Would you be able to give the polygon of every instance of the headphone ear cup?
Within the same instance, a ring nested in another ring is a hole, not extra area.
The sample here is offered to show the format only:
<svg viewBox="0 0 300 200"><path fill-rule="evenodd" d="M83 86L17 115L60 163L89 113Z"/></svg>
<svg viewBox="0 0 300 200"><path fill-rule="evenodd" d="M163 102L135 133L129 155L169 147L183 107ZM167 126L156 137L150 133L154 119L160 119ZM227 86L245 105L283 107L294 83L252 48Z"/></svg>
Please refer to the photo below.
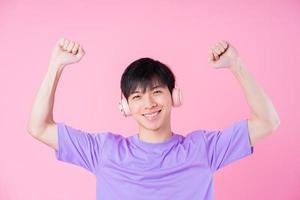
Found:
<svg viewBox="0 0 300 200"><path fill-rule="evenodd" d="M181 90L178 88L173 88L172 93L172 102L174 107L178 107L182 105L182 101L183 101Z"/></svg>
<svg viewBox="0 0 300 200"><path fill-rule="evenodd" d="M131 115L131 113L126 99L124 98L122 98L120 103L119 104L119 108L121 112L123 112L124 115L127 116Z"/></svg>

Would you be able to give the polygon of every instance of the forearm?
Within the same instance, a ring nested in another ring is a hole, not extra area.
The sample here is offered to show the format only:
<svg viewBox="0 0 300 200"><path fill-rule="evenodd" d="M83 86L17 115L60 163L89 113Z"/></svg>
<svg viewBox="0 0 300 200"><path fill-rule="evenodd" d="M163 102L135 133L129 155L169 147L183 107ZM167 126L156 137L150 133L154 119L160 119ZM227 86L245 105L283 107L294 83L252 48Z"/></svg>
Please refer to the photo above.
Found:
<svg viewBox="0 0 300 200"><path fill-rule="evenodd" d="M27 126L29 132L33 134L38 134L42 132L48 123L52 123L54 122L53 117L53 112L54 98L57 85L62 72L63 68L57 64L53 63L50 63L45 77L37 93L33 103Z"/></svg>
<svg viewBox="0 0 300 200"><path fill-rule="evenodd" d="M251 109L253 118L257 118L264 121L269 122L273 125L277 125L279 122L279 117L271 101L261 86L259 85L240 59L239 60L235 66L231 67L230 70L236 78L240 84L243 90L246 97L248 103Z"/></svg>

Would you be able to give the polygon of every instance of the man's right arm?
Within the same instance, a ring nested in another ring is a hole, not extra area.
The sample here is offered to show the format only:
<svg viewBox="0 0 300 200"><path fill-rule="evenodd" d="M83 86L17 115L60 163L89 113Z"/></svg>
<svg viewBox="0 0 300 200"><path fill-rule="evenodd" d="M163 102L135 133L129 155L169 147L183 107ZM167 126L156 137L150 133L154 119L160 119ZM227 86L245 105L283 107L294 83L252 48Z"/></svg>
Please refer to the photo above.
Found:
<svg viewBox="0 0 300 200"><path fill-rule="evenodd" d="M57 150L58 148L58 132L57 125L53 118L53 108L55 93L59 79L63 70L65 66L74 63L79 62L85 53L83 49L79 43L62 38L61 38L54 47L51 58L47 73L38 91L34 100L32 108L27 125L27 129L30 135L42 142L53 148Z"/></svg>
<svg viewBox="0 0 300 200"><path fill-rule="evenodd" d="M50 63L48 70L44 79L40 87L34 100L27 127L29 134L40 141L57 150L58 142L58 133L56 124L53 118L53 108L55 93L59 79L63 70L62 66L56 63Z"/></svg>

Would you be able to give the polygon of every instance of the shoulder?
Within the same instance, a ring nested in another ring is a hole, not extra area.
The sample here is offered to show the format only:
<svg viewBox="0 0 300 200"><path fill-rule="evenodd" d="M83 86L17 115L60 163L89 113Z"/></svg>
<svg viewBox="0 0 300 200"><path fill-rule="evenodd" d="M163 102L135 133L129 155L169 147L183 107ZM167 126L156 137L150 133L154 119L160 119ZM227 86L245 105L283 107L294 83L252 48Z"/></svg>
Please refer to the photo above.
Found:
<svg viewBox="0 0 300 200"><path fill-rule="evenodd" d="M197 130L193 130L186 133L185 136L182 136L182 140L184 140L185 142L198 143L198 145L200 141L204 141L204 134L207 134L208 131L203 129L195 129Z"/></svg>
<svg viewBox="0 0 300 200"><path fill-rule="evenodd" d="M90 131L86 129L76 127L67 123L63 122L57 122L56 125L57 123L58 130L60 137L67 138L71 138L93 140L101 141L102 142L106 140L114 141L115 140L120 140L124 138L121 134L116 133L109 131L104 131L106 130L100 131Z"/></svg>
<svg viewBox="0 0 300 200"><path fill-rule="evenodd" d="M104 131L106 132L100 132L95 134L97 138L98 137L103 139L101 140L104 140L104 142L113 145L111 144L116 144L126 142L128 139L128 137L126 137L122 134L114 132L108 131Z"/></svg>

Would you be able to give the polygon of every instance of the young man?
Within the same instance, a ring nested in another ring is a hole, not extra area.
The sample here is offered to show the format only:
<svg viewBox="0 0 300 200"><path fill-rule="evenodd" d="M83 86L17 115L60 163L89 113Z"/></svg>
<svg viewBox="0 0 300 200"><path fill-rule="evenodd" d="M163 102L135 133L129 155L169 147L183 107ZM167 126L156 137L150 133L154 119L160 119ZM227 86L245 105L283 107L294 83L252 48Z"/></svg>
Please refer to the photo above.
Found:
<svg viewBox="0 0 300 200"><path fill-rule="evenodd" d="M88 133L70 126L62 122L55 122L52 115L55 91L62 71L66 65L77 62L84 56L85 52L79 44L62 38L55 46L48 71L35 99L28 124L28 131L33 137L55 149L56 159L83 167L95 175L97 180L97 199L117 200L121 199L156 200L188 200L213 199L213 173L223 167L253 153L253 146L261 139L275 131L279 124L279 118L270 100L243 64L235 48L226 41L221 41L215 44L209 51L210 61L215 68L226 68L230 70L240 83L252 111L251 117L236 122L221 131L210 131L201 129L190 132L183 136L172 131L170 121L172 107L181 105L180 90L175 87L175 78L169 67L159 61L148 58L142 58L135 61L128 66L122 75L121 82L122 102L120 107L126 116L130 115L138 122L138 133L128 137L109 132L95 133Z"/></svg>

